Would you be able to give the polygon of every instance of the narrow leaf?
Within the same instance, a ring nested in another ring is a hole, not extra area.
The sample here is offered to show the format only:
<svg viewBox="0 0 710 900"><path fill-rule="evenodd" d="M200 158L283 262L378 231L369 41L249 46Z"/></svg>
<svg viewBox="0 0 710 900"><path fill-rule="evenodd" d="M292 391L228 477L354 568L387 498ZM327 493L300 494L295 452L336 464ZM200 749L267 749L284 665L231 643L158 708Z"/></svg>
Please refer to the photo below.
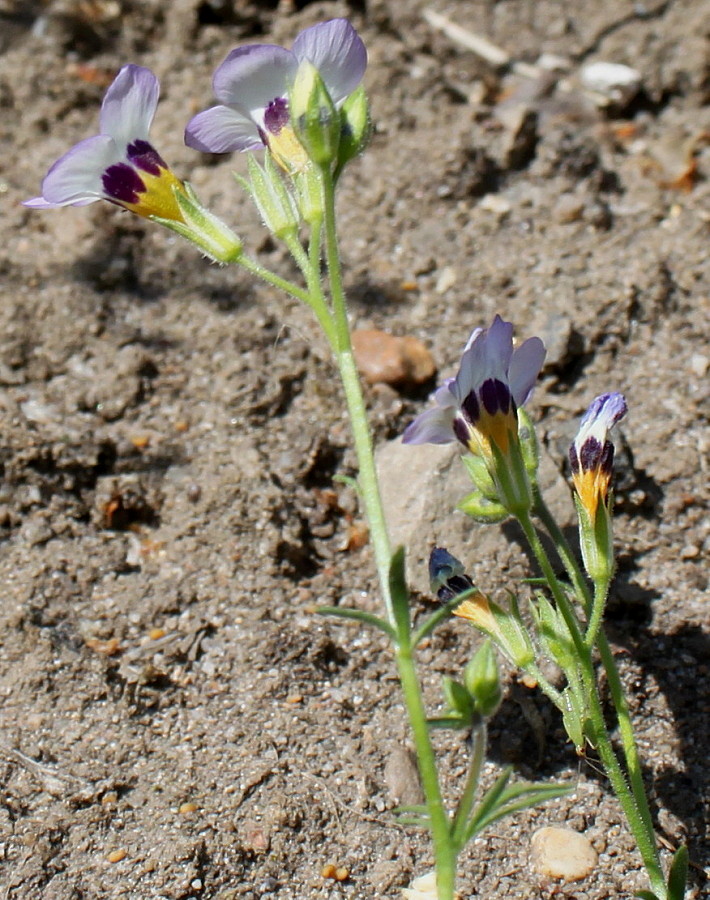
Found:
<svg viewBox="0 0 710 900"><path fill-rule="evenodd" d="M347 607L321 607L316 610L318 615L331 616L359 621L372 626L384 632L391 640L395 641L396 637L394 630L385 620L373 614L368 612Z"/></svg>
<svg viewBox="0 0 710 900"><path fill-rule="evenodd" d="M420 827L425 829L429 829L430 823L428 819L422 819L415 817L404 816L402 817L397 817L397 822L399 825L406 826Z"/></svg>
<svg viewBox="0 0 710 900"><path fill-rule="evenodd" d="M636 897L641 899L639 900L661 900L656 894L651 891L645 890L639 890L633 895Z"/></svg>
<svg viewBox="0 0 710 900"><path fill-rule="evenodd" d="M673 858L670 869L668 881L668 900L684 900L687 879L688 865L688 851L686 845L681 845L676 852Z"/></svg>
<svg viewBox="0 0 710 900"><path fill-rule="evenodd" d="M414 814L424 816L428 816L428 809L425 804L414 804L410 805L404 805L398 806L392 810L393 814L398 815L405 813Z"/></svg>
<svg viewBox="0 0 710 900"><path fill-rule="evenodd" d="M442 717L435 717L427 719L428 726L433 729L444 729L463 730L471 727L471 722L470 718L466 718L459 716L447 716Z"/></svg>
<svg viewBox="0 0 710 900"><path fill-rule="evenodd" d="M471 825L481 817L487 816L490 811L498 805L501 796L505 790L512 773L512 767L507 767L494 783L484 795L473 814L471 821Z"/></svg>
<svg viewBox="0 0 710 900"><path fill-rule="evenodd" d="M410 639L410 599L405 576L405 553L404 548L400 546L394 552L390 561L389 578L389 586L398 639L398 643L406 646Z"/></svg>
<svg viewBox="0 0 710 900"><path fill-rule="evenodd" d="M564 785L541 785L535 786L527 785L521 786L521 790L512 790L519 786L514 785L510 792L505 792L498 803L493 808L486 811L485 815L481 816L478 809L474 815L466 832L465 842L470 841L473 837L493 823L512 814L537 805L543 802L563 796L569 793L573 790L572 786Z"/></svg>
<svg viewBox="0 0 710 900"><path fill-rule="evenodd" d="M458 594L445 603L423 622L415 631L412 638L412 646L416 648L424 638L428 636L441 621L448 617L455 608L464 600L479 593L477 587L473 587Z"/></svg>

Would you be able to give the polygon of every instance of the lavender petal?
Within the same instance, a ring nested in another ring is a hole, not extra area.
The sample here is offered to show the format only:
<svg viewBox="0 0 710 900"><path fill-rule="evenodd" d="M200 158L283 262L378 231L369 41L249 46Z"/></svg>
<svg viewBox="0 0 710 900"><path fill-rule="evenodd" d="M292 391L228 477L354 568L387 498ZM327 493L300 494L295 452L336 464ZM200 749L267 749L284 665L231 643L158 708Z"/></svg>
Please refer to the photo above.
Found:
<svg viewBox="0 0 710 900"><path fill-rule="evenodd" d="M522 406L528 401L546 356L546 350L542 341L537 336L527 340L513 351L508 370L508 381L513 399L518 407Z"/></svg>
<svg viewBox="0 0 710 900"><path fill-rule="evenodd" d="M204 152L223 153L256 149L263 146L257 127L252 120L231 108L224 106L217 106L197 114L187 125L184 138L186 146Z"/></svg>
<svg viewBox="0 0 710 900"><path fill-rule="evenodd" d="M402 437L402 442L406 444L420 444L425 443L442 444L452 442L455 438L453 430L453 424L455 413L454 406L445 408L435 408L427 410L418 416L405 430Z"/></svg>
<svg viewBox="0 0 710 900"><path fill-rule="evenodd" d="M300 33L294 42L293 52L299 63L304 60L310 61L319 72L334 102L339 103L352 93L362 80L367 64L367 52L364 44L353 27L346 19L338 18L313 26Z"/></svg>
<svg viewBox="0 0 710 900"><path fill-rule="evenodd" d="M232 107L247 117L254 113L260 116L262 110L274 99L286 96L297 69L296 57L289 51L281 47L265 44L255 44L233 50L216 70L213 79L214 96L223 104Z"/></svg>

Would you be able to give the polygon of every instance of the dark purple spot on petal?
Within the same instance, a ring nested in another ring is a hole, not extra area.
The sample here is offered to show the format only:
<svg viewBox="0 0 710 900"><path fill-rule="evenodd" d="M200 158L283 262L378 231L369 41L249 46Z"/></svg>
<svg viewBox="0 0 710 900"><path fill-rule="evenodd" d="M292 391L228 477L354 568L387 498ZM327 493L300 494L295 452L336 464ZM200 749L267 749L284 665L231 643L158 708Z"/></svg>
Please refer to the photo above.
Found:
<svg viewBox="0 0 710 900"><path fill-rule="evenodd" d="M264 114L264 124L267 131L274 135L278 135L284 126L288 124L290 119L288 107L288 102L286 98L276 98L267 105Z"/></svg>
<svg viewBox="0 0 710 900"><path fill-rule="evenodd" d="M582 471L589 471L596 470L599 465L603 451L603 447L597 438L590 436L584 442L579 452L579 461Z"/></svg>
<svg viewBox="0 0 710 900"><path fill-rule="evenodd" d="M103 173L102 181L105 192L111 198L122 203L135 204L139 202L140 196L146 190L145 185L136 171L126 163L118 163L111 166Z"/></svg>
<svg viewBox="0 0 710 900"><path fill-rule="evenodd" d="M165 162L149 142L139 139L128 145L127 150L128 159L137 167L150 174L156 176L160 175L160 169L167 169Z"/></svg>
<svg viewBox="0 0 710 900"><path fill-rule="evenodd" d="M448 579L445 584L440 587L437 592L438 599L443 603L445 603L457 596L474 587L472 580L465 574L463 575L454 575Z"/></svg>
<svg viewBox="0 0 710 900"><path fill-rule="evenodd" d="M506 415L510 409L511 399L510 391L504 383L497 379L488 379L481 385L480 394L482 403L489 415L494 416L499 410Z"/></svg>
<svg viewBox="0 0 710 900"><path fill-rule="evenodd" d="M580 465L576 450L575 444L571 444L569 451L569 459L571 470L573 475L577 475L580 470Z"/></svg>
<svg viewBox="0 0 710 900"><path fill-rule="evenodd" d="M461 417L457 415L453 421L453 432L457 439L468 449L471 436L471 430L469 424Z"/></svg>
<svg viewBox="0 0 710 900"><path fill-rule="evenodd" d="M461 409L465 418L471 425L475 425L480 417L480 408L478 400L474 391L471 391L464 399L461 405Z"/></svg>
<svg viewBox="0 0 710 900"><path fill-rule="evenodd" d="M614 447L610 441L606 441L601 451L598 464L601 471L607 475L611 475L613 471Z"/></svg>

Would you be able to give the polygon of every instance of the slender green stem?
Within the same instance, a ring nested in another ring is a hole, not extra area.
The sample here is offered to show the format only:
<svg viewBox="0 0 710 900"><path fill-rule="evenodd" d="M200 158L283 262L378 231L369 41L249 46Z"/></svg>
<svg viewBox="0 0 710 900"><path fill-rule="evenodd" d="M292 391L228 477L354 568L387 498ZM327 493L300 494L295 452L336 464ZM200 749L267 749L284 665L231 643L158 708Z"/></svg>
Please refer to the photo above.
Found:
<svg viewBox="0 0 710 900"><path fill-rule="evenodd" d="M596 642L607 677L610 691L617 715L629 782L627 782L611 743L604 718L590 654L591 647L582 639L585 652L580 655L585 691L588 699L593 740L638 846L652 887L661 900L667 896L667 890L657 850L654 830L642 777L642 773L628 706L617 667L603 631L600 626L596 636ZM594 602L588 585L569 545L546 505L538 495L536 499L535 512L544 524L552 539L575 589L588 614L593 616ZM527 523L535 538L531 546L555 597L563 595L543 547L531 523ZM526 523L520 522L528 537ZM575 646L580 651L576 639Z"/></svg>
<svg viewBox="0 0 710 900"><path fill-rule="evenodd" d="M636 742L629 708L617 665L603 629L600 627L595 640L606 675L619 726L619 730L629 778L638 808L650 836L655 834L643 780L641 763ZM578 562L561 530L542 498L538 498L535 511L544 525L553 541L578 596L580 596L588 610L592 604L591 594Z"/></svg>
<svg viewBox="0 0 710 900"><path fill-rule="evenodd" d="M328 307L322 287L320 268L319 264L315 265L311 255L307 254L297 236L294 235L286 240L288 248L306 279L310 305L318 320L332 349L336 350L336 335L334 318Z"/></svg>
<svg viewBox="0 0 710 900"><path fill-rule="evenodd" d="M603 582L595 583L594 588L594 596L591 609L591 613L585 635L585 641L590 648L594 647L597 641L601 626L609 588L609 580Z"/></svg>
<svg viewBox="0 0 710 900"><path fill-rule="evenodd" d="M391 550L374 458L373 448L362 390L352 350L336 230L334 185L330 173L325 171L322 179L323 189L326 256L336 331L336 358L344 388L359 467L359 482L363 501L368 519L378 575L389 622L395 625L389 586L389 570L391 558Z"/></svg>
<svg viewBox="0 0 710 900"><path fill-rule="evenodd" d="M464 787L453 822L452 839L457 851L461 850L465 844L470 816L473 808L482 770L487 742L487 730L485 721L481 720L473 729L472 736L473 745L469 769Z"/></svg>
<svg viewBox="0 0 710 900"><path fill-rule="evenodd" d="M431 740L411 646L399 644L395 650L400 682L414 740L421 780L427 805L434 851L438 900L453 900L455 887L457 850L452 839L449 817L445 809L439 783L436 760Z"/></svg>
<svg viewBox="0 0 710 900"><path fill-rule="evenodd" d="M518 515L518 520L525 534L527 540L536 558L551 591L558 608L563 617L581 664L585 666L587 662L591 668L591 654L585 643L578 619L572 606L565 592L560 586L550 562L528 512L524 512Z"/></svg>
<svg viewBox="0 0 710 900"><path fill-rule="evenodd" d="M312 306L311 297L309 293L293 283L281 277L267 269L254 260L242 254L236 261L241 266L262 280L278 288L298 300Z"/></svg>
<svg viewBox="0 0 710 900"><path fill-rule="evenodd" d="M557 708L561 708L563 701L561 692L556 689L545 677L537 665L533 662L525 666L525 672L533 677L542 691Z"/></svg>
<svg viewBox="0 0 710 900"><path fill-rule="evenodd" d="M392 555L376 469L367 413L352 349L336 229L335 196L332 173L322 169L325 252L335 325L335 354L344 389L359 467L359 486L369 525L378 575L388 621L396 630L395 652L400 682L412 732L428 811L436 865L437 891L439 900L452 900L455 887L457 853L451 838L449 819L444 806L438 775L438 771L416 668L410 632L397 629L389 582ZM311 264L315 265L315 252L311 256Z"/></svg>
<svg viewBox="0 0 710 900"><path fill-rule="evenodd" d="M351 344L349 325L348 321L346 299L343 287L342 272L337 238L335 210L335 187L332 175L328 170L323 170L322 175L326 260L329 273L332 300L338 335L340 350L349 349Z"/></svg>

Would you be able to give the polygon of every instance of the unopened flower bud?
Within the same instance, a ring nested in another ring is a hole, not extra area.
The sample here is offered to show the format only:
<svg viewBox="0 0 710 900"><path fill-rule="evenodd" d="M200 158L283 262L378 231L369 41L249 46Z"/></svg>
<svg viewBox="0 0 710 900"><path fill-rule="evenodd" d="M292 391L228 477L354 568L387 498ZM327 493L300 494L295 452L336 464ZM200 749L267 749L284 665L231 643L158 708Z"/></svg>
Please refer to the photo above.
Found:
<svg viewBox="0 0 710 900"><path fill-rule="evenodd" d="M300 63L290 94L289 104L294 131L312 161L321 168L330 166L337 157L341 131L341 121L340 114L332 100L317 68L306 59Z"/></svg>
<svg viewBox="0 0 710 900"><path fill-rule="evenodd" d="M341 127L340 142L338 152L338 168L342 168L345 164L362 152L369 142L372 131L369 104L364 88L361 84L345 101L340 111L341 121Z"/></svg>
<svg viewBox="0 0 710 900"><path fill-rule="evenodd" d="M474 699L477 711L486 718L490 717L497 711L502 699L498 668L493 647L490 641L486 640L475 654L467 666L464 675L464 685Z"/></svg>

